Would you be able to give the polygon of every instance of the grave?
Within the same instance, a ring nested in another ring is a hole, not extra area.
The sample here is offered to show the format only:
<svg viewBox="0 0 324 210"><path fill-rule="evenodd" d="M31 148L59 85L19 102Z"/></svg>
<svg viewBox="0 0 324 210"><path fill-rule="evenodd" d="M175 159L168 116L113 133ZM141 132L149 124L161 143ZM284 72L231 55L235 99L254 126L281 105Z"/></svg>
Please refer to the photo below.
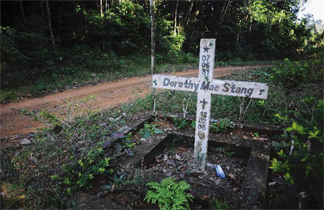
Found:
<svg viewBox="0 0 324 210"><path fill-rule="evenodd" d="M209 202L213 199L225 200L233 206L243 208L263 208L265 204L268 170L269 165L270 149L269 139L274 135L282 132L277 128L261 126L245 125L246 129L240 129L239 125L234 129L226 133L217 134L212 132L209 136L208 149L209 155L206 160L207 166L204 173L198 174L191 171L189 167L192 156L195 135L194 128L187 127L181 130L177 130L163 129L163 133L154 135L148 138L142 143L134 147L134 157L126 157L118 161L119 169L126 175L127 179L133 179L137 176L136 171L140 170L147 179L154 177L158 179L166 178L172 176L179 180L184 180L190 183L195 194L195 203L201 205L205 208L209 208ZM150 113L135 120L132 132L136 135L139 130L143 128L144 123L156 123L154 115ZM215 169L209 166L219 164L223 167L226 177L223 179L217 176ZM252 132L259 132L260 136L268 136L266 141L252 140L253 136L244 137ZM158 117L159 121L167 122L171 123L173 116L166 116L159 112ZM189 116L189 120L194 120L194 116Z"/></svg>
<svg viewBox="0 0 324 210"><path fill-rule="evenodd" d="M119 159L111 162L115 171L119 171L125 179L130 180L139 179L146 183L153 178L157 181L170 176L187 181L191 185L195 198L191 208L210 208L210 202L214 199L224 200L236 208L265 208L265 202L270 152L269 142L273 134L282 132L276 128L260 126L244 125L243 129L238 126L234 129L222 134L209 133L211 103L211 94L216 94L265 99L267 98L268 88L266 84L213 79L214 55L216 41L212 39L201 39L199 74L199 78L190 78L156 75L152 76L153 87L167 89L197 92L197 116L188 116L189 121L196 120L196 129L187 127L182 130L172 129L171 120L174 116L158 113L155 117L152 112L134 119L125 129L119 129L124 136L131 132L138 143L133 150L134 156L123 156ZM145 186L136 186L131 188L128 186L126 191L100 192L103 198L96 198L96 202L105 207L105 199L110 204L123 204L120 208L156 208L157 206L146 204L143 200L145 196L141 190ZM153 135L143 140L139 134L145 123L158 123L160 120L162 133ZM251 131L257 132L262 136L266 136L266 141L256 140L251 136L246 137ZM218 177L214 167L216 164L221 165L225 173L225 178ZM77 205L83 205L82 201L93 197L86 195L76 198ZM111 147L122 139L116 138L111 138ZM98 187L95 192L101 191ZM92 203L89 207L93 208Z"/></svg>
<svg viewBox="0 0 324 210"><path fill-rule="evenodd" d="M193 167L196 172L203 172L205 169L207 153L211 106L211 94L215 94L263 99L266 99L268 94L268 88L267 84L247 82L243 82L222 80L214 80L213 77L216 39L201 39L200 45L199 64L199 71L198 78L189 78L173 76L153 75L152 80L153 84L153 88L161 88L171 90L192 91L197 93L196 129L195 132L194 160Z"/></svg>

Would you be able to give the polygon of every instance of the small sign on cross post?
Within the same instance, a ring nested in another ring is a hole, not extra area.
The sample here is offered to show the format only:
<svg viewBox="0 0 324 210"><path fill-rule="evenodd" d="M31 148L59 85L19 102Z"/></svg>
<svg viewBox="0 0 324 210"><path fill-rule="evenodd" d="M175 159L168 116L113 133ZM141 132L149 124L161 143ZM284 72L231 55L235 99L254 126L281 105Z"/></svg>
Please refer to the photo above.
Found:
<svg viewBox="0 0 324 210"><path fill-rule="evenodd" d="M199 68L199 74L198 78L190 78L174 76L158 75L153 75L152 80L153 84L153 88L160 88L172 90L177 90L197 92L197 101L196 124L195 136L194 155L194 169L197 171L204 171L206 162L207 154L209 129L211 105L211 94L227 95L253 98L266 99L268 94L268 88L267 84L250 82L244 82L224 80L214 80L213 76L216 39L201 39L200 43Z"/></svg>

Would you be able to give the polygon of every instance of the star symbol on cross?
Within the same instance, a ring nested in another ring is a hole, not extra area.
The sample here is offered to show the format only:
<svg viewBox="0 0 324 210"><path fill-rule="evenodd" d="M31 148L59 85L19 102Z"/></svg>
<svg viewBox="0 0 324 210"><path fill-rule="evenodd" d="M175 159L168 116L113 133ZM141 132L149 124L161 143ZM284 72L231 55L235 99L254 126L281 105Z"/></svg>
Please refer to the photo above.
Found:
<svg viewBox="0 0 324 210"><path fill-rule="evenodd" d="M203 48L205 53L206 51L208 54L208 50L211 48L208 48L207 46Z"/></svg>

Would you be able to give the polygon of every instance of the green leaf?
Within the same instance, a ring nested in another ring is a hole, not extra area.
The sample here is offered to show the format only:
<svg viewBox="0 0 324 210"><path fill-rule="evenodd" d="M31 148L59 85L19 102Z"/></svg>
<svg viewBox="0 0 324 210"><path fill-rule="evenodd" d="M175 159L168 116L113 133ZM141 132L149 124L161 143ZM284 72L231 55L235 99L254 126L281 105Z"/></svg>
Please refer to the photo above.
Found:
<svg viewBox="0 0 324 210"><path fill-rule="evenodd" d="M157 134L162 134L163 132L163 130L159 129L156 128L154 133Z"/></svg>

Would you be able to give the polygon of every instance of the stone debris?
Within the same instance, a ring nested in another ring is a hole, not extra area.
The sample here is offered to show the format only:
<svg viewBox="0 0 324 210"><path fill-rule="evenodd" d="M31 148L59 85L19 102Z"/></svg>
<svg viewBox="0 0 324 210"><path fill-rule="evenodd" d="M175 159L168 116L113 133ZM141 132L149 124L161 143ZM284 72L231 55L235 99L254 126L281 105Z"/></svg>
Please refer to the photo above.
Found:
<svg viewBox="0 0 324 210"><path fill-rule="evenodd" d="M27 145L31 144L31 141L29 139L25 138L21 140L20 143L22 145Z"/></svg>
<svg viewBox="0 0 324 210"><path fill-rule="evenodd" d="M271 186L277 185L276 184L275 180L274 182L270 182L269 181L268 186L272 187Z"/></svg>
<svg viewBox="0 0 324 210"><path fill-rule="evenodd" d="M122 113L122 115L120 115L120 116L116 118L112 118L110 116L108 119L109 121L114 122L118 121L127 115L125 114L127 113Z"/></svg>
<svg viewBox="0 0 324 210"><path fill-rule="evenodd" d="M206 163L206 167L211 168L215 167L214 166L214 165L210 163Z"/></svg>
<svg viewBox="0 0 324 210"><path fill-rule="evenodd" d="M181 161L181 157L180 156L176 154L175 156L176 160Z"/></svg>
<svg viewBox="0 0 324 210"><path fill-rule="evenodd" d="M38 162L38 160L34 157L30 157L29 160L33 162L35 164L39 163Z"/></svg>
<svg viewBox="0 0 324 210"><path fill-rule="evenodd" d="M175 160L170 159L168 161L167 159L167 164L170 165L175 166L176 165L174 161Z"/></svg>
<svg viewBox="0 0 324 210"><path fill-rule="evenodd" d="M124 126L120 128L117 132L118 133L126 134L127 133L133 129L132 127L128 126Z"/></svg>

